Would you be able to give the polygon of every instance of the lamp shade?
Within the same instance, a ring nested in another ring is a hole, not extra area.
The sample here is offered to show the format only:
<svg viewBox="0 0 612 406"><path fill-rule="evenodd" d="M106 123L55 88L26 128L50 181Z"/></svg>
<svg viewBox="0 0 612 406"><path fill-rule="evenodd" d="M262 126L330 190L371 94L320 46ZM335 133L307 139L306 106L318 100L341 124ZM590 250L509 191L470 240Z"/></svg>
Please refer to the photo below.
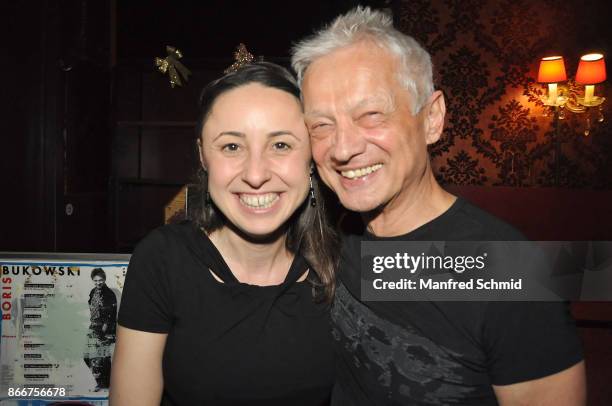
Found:
<svg viewBox="0 0 612 406"><path fill-rule="evenodd" d="M581 57L576 75L576 83L580 84L589 85L600 83L606 80L606 74L604 58L602 54L589 54Z"/></svg>
<svg viewBox="0 0 612 406"><path fill-rule="evenodd" d="M554 56L550 57L546 57L541 59L538 73L538 77L537 81L541 83L554 83L561 82L567 80L567 76L566 74L564 60L562 56Z"/></svg>

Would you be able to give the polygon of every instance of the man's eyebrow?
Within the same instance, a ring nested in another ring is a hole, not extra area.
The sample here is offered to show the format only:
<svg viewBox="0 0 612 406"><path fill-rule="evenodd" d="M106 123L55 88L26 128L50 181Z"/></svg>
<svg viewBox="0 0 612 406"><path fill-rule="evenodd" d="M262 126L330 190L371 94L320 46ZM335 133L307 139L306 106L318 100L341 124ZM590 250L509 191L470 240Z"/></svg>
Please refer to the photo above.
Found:
<svg viewBox="0 0 612 406"><path fill-rule="evenodd" d="M395 106L394 98L390 95L378 95L376 96L368 97L360 100L348 108L348 111L354 111L368 106L374 104L381 103L385 111L392 110L396 107ZM311 110L304 113L305 117L324 117L333 120L332 116L320 110Z"/></svg>
<svg viewBox="0 0 612 406"><path fill-rule="evenodd" d="M213 140L214 141L221 137L221 136L226 135L238 137L243 138L245 137L245 134L237 131L222 131L224 132L220 132Z"/></svg>
<svg viewBox="0 0 612 406"><path fill-rule="evenodd" d="M311 110L309 111L305 111L304 115L310 117L321 117L332 118L330 115L322 111L318 110Z"/></svg>
<svg viewBox="0 0 612 406"><path fill-rule="evenodd" d="M393 98L390 96L376 96L372 97L369 97L361 100L356 103L352 106L351 106L349 110L352 111L374 104L378 103L382 103L384 106L386 108L394 106Z"/></svg>

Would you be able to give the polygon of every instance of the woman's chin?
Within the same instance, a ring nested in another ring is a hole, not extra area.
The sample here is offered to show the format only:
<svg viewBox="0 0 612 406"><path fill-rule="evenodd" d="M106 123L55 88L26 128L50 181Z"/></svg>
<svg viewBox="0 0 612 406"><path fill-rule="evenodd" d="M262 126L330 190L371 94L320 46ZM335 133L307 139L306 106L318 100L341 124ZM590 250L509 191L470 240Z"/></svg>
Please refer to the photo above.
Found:
<svg viewBox="0 0 612 406"><path fill-rule="evenodd" d="M240 232L244 238L252 242L263 243L272 242L285 235L286 229L282 224L272 226L274 225L263 225L259 227L255 227L254 228L252 224L244 227L236 227Z"/></svg>

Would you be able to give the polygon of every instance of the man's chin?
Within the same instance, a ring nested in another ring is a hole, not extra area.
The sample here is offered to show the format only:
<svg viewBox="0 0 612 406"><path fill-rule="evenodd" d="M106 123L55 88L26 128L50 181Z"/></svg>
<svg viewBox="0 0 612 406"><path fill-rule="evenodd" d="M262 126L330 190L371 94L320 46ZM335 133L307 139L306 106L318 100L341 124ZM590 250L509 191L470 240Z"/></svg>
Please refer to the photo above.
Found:
<svg viewBox="0 0 612 406"><path fill-rule="evenodd" d="M364 199L363 197L355 196L339 196L338 197L342 206L348 210L360 213L366 213L374 211L378 209L383 203L377 199Z"/></svg>

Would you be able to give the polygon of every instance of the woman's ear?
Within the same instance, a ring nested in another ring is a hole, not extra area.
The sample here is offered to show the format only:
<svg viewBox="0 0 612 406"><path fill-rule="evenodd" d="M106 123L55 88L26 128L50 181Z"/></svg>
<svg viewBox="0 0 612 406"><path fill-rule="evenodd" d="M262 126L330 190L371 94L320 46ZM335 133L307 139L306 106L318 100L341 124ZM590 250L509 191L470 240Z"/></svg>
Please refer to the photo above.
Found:
<svg viewBox="0 0 612 406"><path fill-rule="evenodd" d="M444 129L444 121L446 109L443 93L439 90L434 92L427 103L424 120L426 141L428 145L432 144L438 141Z"/></svg>

